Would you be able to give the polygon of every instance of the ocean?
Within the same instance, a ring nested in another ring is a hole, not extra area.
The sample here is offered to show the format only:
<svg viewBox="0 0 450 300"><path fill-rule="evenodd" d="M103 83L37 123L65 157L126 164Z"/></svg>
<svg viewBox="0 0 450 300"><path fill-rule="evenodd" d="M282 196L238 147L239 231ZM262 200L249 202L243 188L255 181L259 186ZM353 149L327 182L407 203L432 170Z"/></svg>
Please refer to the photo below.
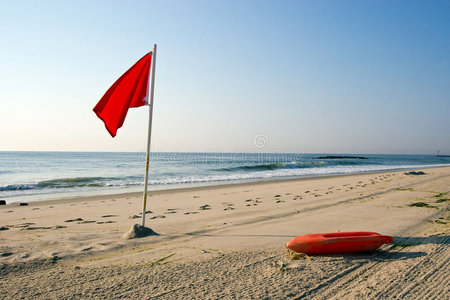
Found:
<svg viewBox="0 0 450 300"><path fill-rule="evenodd" d="M432 155L350 155L354 158L330 158L328 154L278 153L181 153L157 152L151 153L149 183L149 190L231 183L250 182L280 179L374 172L382 171L401 170L446 166L450 166L450 157L439 157ZM22 201L38 201L82 196L141 191L143 186L144 176L145 153L103 152L0 152L0 198L10 203Z"/></svg>

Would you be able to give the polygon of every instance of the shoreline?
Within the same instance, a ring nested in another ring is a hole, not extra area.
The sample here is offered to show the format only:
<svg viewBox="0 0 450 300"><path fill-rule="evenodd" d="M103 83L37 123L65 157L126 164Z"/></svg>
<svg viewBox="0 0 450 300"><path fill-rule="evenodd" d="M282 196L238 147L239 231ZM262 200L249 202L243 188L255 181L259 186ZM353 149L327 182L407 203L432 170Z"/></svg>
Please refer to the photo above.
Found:
<svg viewBox="0 0 450 300"><path fill-rule="evenodd" d="M186 184L173 184L176 186L164 185L153 186L154 191L150 185L149 187L148 195L156 195L166 193L171 193L174 191L190 191L219 188L223 187L236 186L255 185L268 183L285 182L322 179L327 178L353 176L369 174L380 174L416 170L421 169L425 170L427 169L446 168L450 166L429 166L431 167L419 168L403 168L388 170L360 172L360 173L322 175L298 177L293 178L289 177L281 177L275 178L233 182L228 181L218 182L209 182ZM113 191L109 191L106 189L95 191L72 192L68 192L41 194L24 195L15 197L4 197L7 203L6 206L12 205L16 205L21 202L32 203L54 203L63 201L67 202L72 201L76 201L80 199L87 199L106 198L114 196L129 196L134 197L138 195L142 195L143 191L138 192L134 191L126 192L127 187L121 189L113 189ZM37 197L35 196L49 196L52 198L50 199L39 200L31 201L27 198ZM80 194L76 196L64 196L68 194ZM15 200L12 203L7 201L11 199ZM181 186L183 185L188 185L185 187ZM129 188L131 189L138 189L137 188Z"/></svg>

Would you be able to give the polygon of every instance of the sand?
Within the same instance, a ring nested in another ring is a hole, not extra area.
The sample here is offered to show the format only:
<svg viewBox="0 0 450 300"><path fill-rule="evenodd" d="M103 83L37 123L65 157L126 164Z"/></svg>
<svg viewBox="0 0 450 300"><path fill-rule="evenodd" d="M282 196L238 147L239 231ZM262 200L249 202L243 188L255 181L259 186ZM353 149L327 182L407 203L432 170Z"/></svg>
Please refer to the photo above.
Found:
<svg viewBox="0 0 450 300"><path fill-rule="evenodd" d="M450 167L419 170L425 175L406 175L405 171L382 173L289 180L151 192L148 201L146 224L160 235L125 240L121 236L137 223L142 209L142 194L124 194L42 202L30 202L28 206L9 205L0 207L0 299L104 299L121 298L204 299L291 298L314 299L449 299L449 227ZM297 235L309 233L363 230L395 236L395 242L372 253L305 257L294 260L287 255L284 244Z"/></svg>

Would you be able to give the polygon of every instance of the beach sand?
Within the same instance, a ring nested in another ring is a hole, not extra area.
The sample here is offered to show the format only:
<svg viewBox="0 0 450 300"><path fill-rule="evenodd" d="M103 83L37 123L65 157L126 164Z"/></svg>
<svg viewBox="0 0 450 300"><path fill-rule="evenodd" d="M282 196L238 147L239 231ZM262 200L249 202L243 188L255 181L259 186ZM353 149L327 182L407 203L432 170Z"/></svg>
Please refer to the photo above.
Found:
<svg viewBox="0 0 450 300"><path fill-rule="evenodd" d="M8 205L0 207L0 299L97 299L127 298L198 299L298 298L313 299L378 299L393 298L416 299L449 299L449 232L450 167L421 170L425 175L405 175L406 171L265 182L151 192L148 201L146 225L161 235L134 239L123 239L122 235L136 223L141 223L142 195L134 193L42 202L30 202L28 206ZM338 231L372 231L394 236L395 242L373 253L304 257L293 261L286 252L285 243L301 234ZM415 203L426 203L419 206L409 206Z"/></svg>

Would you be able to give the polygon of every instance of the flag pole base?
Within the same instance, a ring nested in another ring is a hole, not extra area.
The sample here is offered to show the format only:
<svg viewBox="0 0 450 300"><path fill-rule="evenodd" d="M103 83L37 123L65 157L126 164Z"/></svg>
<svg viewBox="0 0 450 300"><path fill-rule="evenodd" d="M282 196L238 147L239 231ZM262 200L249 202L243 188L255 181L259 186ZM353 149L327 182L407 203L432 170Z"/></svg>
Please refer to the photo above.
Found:
<svg viewBox="0 0 450 300"><path fill-rule="evenodd" d="M160 235L150 228L146 227L143 226L138 224L134 224L131 228L130 230L123 234L122 238L124 239L128 239L139 238L150 236L155 236Z"/></svg>

